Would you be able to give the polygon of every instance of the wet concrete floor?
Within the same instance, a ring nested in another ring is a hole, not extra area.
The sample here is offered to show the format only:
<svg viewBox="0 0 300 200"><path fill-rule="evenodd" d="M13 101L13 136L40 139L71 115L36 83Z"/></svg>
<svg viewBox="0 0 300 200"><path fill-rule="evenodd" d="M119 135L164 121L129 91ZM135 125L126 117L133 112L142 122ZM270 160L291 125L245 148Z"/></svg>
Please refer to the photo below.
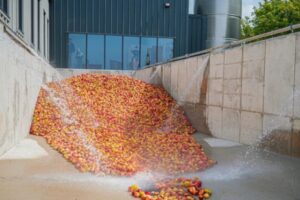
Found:
<svg viewBox="0 0 300 200"><path fill-rule="evenodd" d="M86 173L81 173L78 171L58 153L50 148L43 138L32 136L27 138L0 158L0 199L3 200L61 200L128 200L133 199L127 192L128 186L136 183L145 187L152 176L149 174L140 174L130 178L116 177L99 177ZM218 164L200 173L182 175L190 177L199 176L202 180L205 186L213 189L214 193L211 200L251 200L255 199L264 200L300 200L300 159L257 150L257 149L224 140L206 137L200 134L196 134L195 137L204 147L208 155L213 159L217 160Z"/></svg>

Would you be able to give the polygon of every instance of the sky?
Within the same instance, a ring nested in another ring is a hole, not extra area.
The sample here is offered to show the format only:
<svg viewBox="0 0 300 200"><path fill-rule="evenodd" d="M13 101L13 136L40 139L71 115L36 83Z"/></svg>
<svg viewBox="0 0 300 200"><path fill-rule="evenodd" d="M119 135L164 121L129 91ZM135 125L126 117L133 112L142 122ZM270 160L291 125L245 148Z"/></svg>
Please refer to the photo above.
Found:
<svg viewBox="0 0 300 200"><path fill-rule="evenodd" d="M251 16L251 12L253 11L253 7L256 6L258 6L258 3L263 1L261 0L242 0L243 6L242 17L244 18L246 16Z"/></svg>

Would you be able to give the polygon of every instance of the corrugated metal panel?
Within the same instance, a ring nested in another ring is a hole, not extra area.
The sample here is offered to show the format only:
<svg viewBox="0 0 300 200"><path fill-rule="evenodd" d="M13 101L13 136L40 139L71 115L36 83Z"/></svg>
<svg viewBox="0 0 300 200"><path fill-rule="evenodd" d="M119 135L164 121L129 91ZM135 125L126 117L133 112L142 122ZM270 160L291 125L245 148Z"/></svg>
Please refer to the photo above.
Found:
<svg viewBox="0 0 300 200"><path fill-rule="evenodd" d="M80 20L81 22L80 17L81 13L80 8L80 1L82 0L74 0L75 6L75 14L74 18L75 24L75 30L73 31L78 32L80 32ZM62 0L55 0L54 3L58 4L60 4L55 2L60 1ZM56 34L56 30L54 30L54 34ZM57 23L56 19L54 22L55 23Z"/></svg>
<svg viewBox="0 0 300 200"><path fill-rule="evenodd" d="M94 33L94 23L93 8L94 0L88 0L87 3L87 23L88 21L87 26L87 32Z"/></svg>
<svg viewBox="0 0 300 200"><path fill-rule="evenodd" d="M146 22L147 24L147 1L149 0L141 0L141 33L142 31L141 35L146 35L147 31L146 26L147 28L146 24L147 26Z"/></svg>
<svg viewBox="0 0 300 200"><path fill-rule="evenodd" d="M105 2L106 7L105 12L106 10L106 15L105 28L106 26L105 30L105 33L110 34L112 33L112 9L111 2L112 4L111 0L105 0L106 4Z"/></svg>
<svg viewBox="0 0 300 200"><path fill-rule="evenodd" d="M134 35L135 33L134 34L135 26L135 7L134 2L135 4L134 0L129 0L129 2L127 6L128 8L128 12L129 18L128 22L129 32L128 30L129 35Z"/></svg>
<svg viewBox="0 0 300 200"><path fill-rule="evenodd" d="M180 56L188 53L188 25L189 21L188 16L188 0L53 0L51 3L52 9L51 13L53 20L53 27L51 31L52 44L51 47L51 61L58 67L66 67L67 60L66 51L67 45L66 36L68 32L86 32L99 34L130 35L164 37L170 37L175 38L174 43L174 56ZM171 2L171 7L166 9L164 5L167 2Z"/></svg>
<svg viewBox="0 0 300 200"><path fill-rule="evenodd" d="M202 27L202 16L200 15L190 15L189 18L189 33L188 52L191 53L192 53L203 50L204 46L202 45L203 43L203 31L201 31Z"/></svg>
<svg viewBox="0 0 300 200"><path fill-rule="evenodd" d="M174 20L170 20L169 27L170 33L171 35L175 35L175 25L176 21ZM176 16L175 9L171 9L170 12L170 19L175 19L175 14ZM170 1L172 6L173 5L175 4L175 0L172 0Z"/></svg>
<svg viewBox="0 0 300 200"><path fill-rule="evenodd" d="M187 53L188 49L188 15L185 13L188 13L188 1L184 0L182 0L182 8L184 11L185 12L181 12L181 22L183 27L181 27L182 32L181 43L181 50L180 54L184 54Z"/></svg>
<svg viewBox="0 0 300 200"><path fill-rule="evenodd" d="M80 0L80 8L81 12L79 13L81 13L80 18L80 32L86 32L87 27L86 14L87 14L86 12L87 2L89 1L84 0Z"/></svg>
<svg viewBox="0 0 300 200"><path fill-rule="evenodd" d="M61 9L61 5L62 1L56 0L52 1L54 2L54 27L55 31L54 38L54 42L55 48L54 53L54 57L56 61L55 63L62 65L61 58L61 46L62 42L61 37L62 30L61 29L61 16L62 14Z"/></svg>
<svg viewBox="0 0 300 200"><path fill-rule="evenodd" d="M100 22L99 17L99 2L98 0L94 0L93 9L93 23L94 23L93 27L94 33L96 33L100 32L99 25Z"/></svg>
<svg viewBox="0 0 300 200"><path fill-rule="evenodd" d="M111 9L111 33L117 33L117 26L118 22L117 18L118 20L117 15L118 15L117 10L118 12L117 7L118 9L117 5L117 1L119 0L113 0L109 1L111 2L110 6L111 5L110 11Z"/></svg>
<svg viewBox="0 0 300 200"><path fill-rule="evenodd" d="M123 3L123 34L124 34L128 35L129 33L129 27L128 23L126 23L128 24L124 23L128 21L129 23L129 0L124 0Z"/></svg>
<svg viewBox="0 0 300 200"><path fill-rule="evenodd" d="M106 13L106 0L99 0L100 2L99 9L100 13L99 11L98 14L100 19L100 23L99 25L100 29L99 33L104 33L106 29L105 29Z"/></svg>
<svg viewBox="0 0 300 200"><path fill-rule="evenodd" d="M135 0L136 17L136 22L135 20L136 24L136 35L140 35L141 33L141 0Z"/></svg>
<svg viewBox="0 0 300 200"><path fill-rule="evenodd" d="M72 0L67 0L68 8L67 7L68 19L68 30L73 31L74 31L74 16L75 10L74 1Z"/></svg>
<svg viewBox="0 0 300 200"><path fill-rule="evenodd" d="M61 5L62 7L62 11L65 11L65 12L62 12L61 19L61 30L60 34L61 40L60 48L61 50L61 58L66 58L67 56L67 51L65 50L64 52L63 48L64 49L66 45L63 45L67 43L66 33L68 30L68 13L66 11L67 11L67 1L62 1ZM62 61L63 66L66 66L67 61L68 60L64 59ZM67 20L62 20L65 19Z"/></svg>
<svg viewBox="0 0 300 200"><path fill-rule="evenodd" d="M181 20L180 11L182 9L180 4L181 2L181 0L179 0L177 4L175 4L175 14L176 12L175 19L176 22L175 27L175 36L176 34L175 42L174 47L175 45L174 52L175 56L177 55L181 55L181 50L180 52L181 46L181 42L180 42L182 38L181 38L182 36L180 27L181 23L180 18Z"/></svg>
<svg viewBox="0 0 300 200"><path fill-rule="evenodd" d="M53 3L50 3L49 8L50 13L51 13L49 17L50 21L50 60L49 58L50 62L50 63L55 65L55 63L52 63L55 61L54 52L55 43L53 31L54 29L54 10Z"/></svg>
<svg viewBox="0 0 300 200"><path fill-rule="evenodd" d="M151 20L152 24L151 28L152 26L152 36L157 36L158 34L158 13L159 9L157 9L158 7L158 1L152 1L152 18ZM170 9L165 9L165 11L168 10Z"/></svg>
<svg viewBox="0 0 300 200"><path fill-rule="evenodd" d="M121 35L122 33L123 35L123 0L119 1L121 0L118 1L117 9L117 13L116 13L118 18L117 19L117 34Z"/></svg>

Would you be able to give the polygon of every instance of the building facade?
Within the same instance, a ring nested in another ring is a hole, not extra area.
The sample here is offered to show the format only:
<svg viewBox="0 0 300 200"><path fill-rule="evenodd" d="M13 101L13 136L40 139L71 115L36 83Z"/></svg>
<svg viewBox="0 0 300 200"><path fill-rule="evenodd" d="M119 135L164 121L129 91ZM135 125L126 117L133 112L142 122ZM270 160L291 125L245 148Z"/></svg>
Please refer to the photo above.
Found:
<svg viewBox="0 0 300 200"><path fill-rule="evenodd" d="M100 69L131 70L140 69L156 63L164 62L176 57L195 52L239 38L239 34L241 10L241 0L0 0L0 19L14 34L51 63L54 67L61 68Z"/></svg>
<svg viewBox="0 0 300 200"><path fill-rule="evenodd" d="M59 67L99 69L138 69L154 63L165 61L171 58L185 54L188 52L189 17L188 12L188 0L172 0L168 1L164 0L53 0L50 5L51 25L52 34L51 37L51 62L54 66Z"/></svg>
<svg viewBox="0 0 300 200"><path fill-rule="evenodd" d="M35 50L39 55L47 60L49 59L50 51L50 40L49 42L50 35L50 31L49 0L0 0L0 20L6 27L9 30L13 33L28 46Z"/></svg>

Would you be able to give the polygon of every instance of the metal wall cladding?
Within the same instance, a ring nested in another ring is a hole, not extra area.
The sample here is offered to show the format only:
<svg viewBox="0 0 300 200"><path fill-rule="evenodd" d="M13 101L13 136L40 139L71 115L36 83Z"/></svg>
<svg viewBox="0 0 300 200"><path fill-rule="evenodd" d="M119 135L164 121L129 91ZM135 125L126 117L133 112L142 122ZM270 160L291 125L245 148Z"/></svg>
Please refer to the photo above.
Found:
<svg viewBox="0 0 300 200"><path fill-rule="evenodd" d="M205 44L205 48L208 48L220 45L232 41L240 39L240 24L241 16L242 0L197 0L195 3L195 8L198 14L203 16L203 20L206 21L206 25L205 29L207 30L207 37L204 42Z"/></svg>
<svg viewBox="0 0 300 200"><path fill-rule="evenodd" d="M204 31L206 26L205 21L201 19L204 18L200 15L189 15L189 36L188 45L189 49L188 53L192 53L200 51L204 49L205 48L205 44L206 43L202 42L206 40L206 31Z"/></svg>
<svg viewBox="0 0 300 200"><path fill-rule="evenodd" d="M51 63L57 67L67 67L67 34L68 32L114 35L143 36L148 37L167 37L174 38L174 56L180 56L188 53L188 25L189 21L188 12L188 0L52 0L50 5L51 17ZM166 2L171 4L170 8L165 7Z"/></svg>

